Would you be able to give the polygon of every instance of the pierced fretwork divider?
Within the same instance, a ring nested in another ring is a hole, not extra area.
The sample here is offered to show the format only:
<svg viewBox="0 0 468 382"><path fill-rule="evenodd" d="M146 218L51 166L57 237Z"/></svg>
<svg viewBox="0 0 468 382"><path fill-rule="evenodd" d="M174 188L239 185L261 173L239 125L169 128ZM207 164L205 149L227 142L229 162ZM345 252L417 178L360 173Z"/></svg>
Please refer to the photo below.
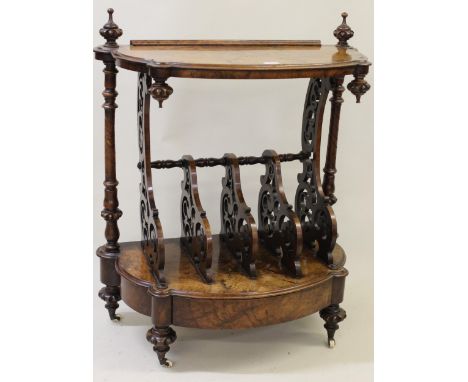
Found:
<svg viewBox="0 0 468 382"><path fill-rule="evenodd" d="M184 179L181 183L182 193L180 205L181 207L181 241L185 246L188 252L189 257L198 273L207 284L213 281L210 272L212 261L212 239L211 228L204 209L201 204L198 190L197 175L196 168L193 157L189 155L185 155L182 159L183 163Z"/></svg>
<svg viewBox="0 0 468 382"><path fill-rule="evenodd" d="M304 108L302 132L302 150L312 155L312 159L303 159L303 172L298 175L298 185L295 197L295 209L300 218L304 240L305 244L315 249L318 257L329 265L333 264L332 252L337 238L337 225L335 216L328 199L323 190L320 175L320 153L322 126L325 107L331 85L329 79L311 79L308 88Z"/></svg>
<svg viewBox="0 0 468 382"><path fill-rule="evenodd" d="M243 270L252 278L256 277L256 271L255 260L258 250L258 236L257 227L250 208L246 203L243 196L241 185L239 163L238 158L233 154L225 154L223 158L225 159L225 176L222 180L222 190L220 202L221 228L221 237L225 242L231 252L239 262Z"/></svg>
<svg viewBox="0 0 468 382"><path fill-rule="evenodd" d="M281 263L285 271L293 276L298 277L302 276L301 266L299 257L302 251L303 243L302 232L300 220L287 200L282 183L281 166L277 153L273 150L265 150L262 156L267 160L265 165L266 173L260 177L261 185L258 200L258 226L260 239L273 253L281 258Z"/></svg>
<svg viewBox="0 0 468 382"><path fill-rule="evenodd" d="M333 78L312 78L309 83L304 108L301 138L301 152L294 154L278 154L273 150L265 150L261 156L245 156L237 157L233 154L226 154L220 158L194 158L187 154L179 160L160 160L151 162L149 120L151 77L140 72L138 92L138 117L140 160L138 166L142 174L140 203L142 230L142 247L158 285L167 285L164 276L164 242L162 228L154 199L154 192L152 184L151 169L182 168L184 172L181 201L181 240L185 245L189 257L204 282L211 283L213 279L210 271L213 253L211 228L199 198L196 167L224 166L226 172L223 178L220 204L221 226L220 236L247 275L254 279L257 275L255 262L260 245L266 246L274 255L278 256L285 272L295 277L302 276L300 257L304 244L314 249L317 256L331 267L335 266L332 254L338 236L336 219L331 205L337 200L332 193L334 189L333 181L335 169L337 118L332 118L329 125L332 130L327 149L327 161L324 171L327 176L329 196L322 185L320 170L320 152L322 128L325 107L330 91L334 94L330 100L335 113L341 102L342 80ZM261 176L261 187L258 199L258 227L242 194L239 165L265 164L266 174ZM287 202L282 183L281 162L301 160L304 170L298 174L298 185L296 190L294 208Z"/></svg>
<svg viewBox="0 0 468 382"><path fill-rule="evenodd" d="M141 176L140 191L140 208L141 234L142 238L141 243L142 249L148 262L153 275L158 285L162 287L166 285L166 281L163 273L165 260L164 240L162 226L159 219L159 213L154 198L154 191L152 181L150 143L150 96L147 88L151 85L151 78L143 73L139 73L138 80L138 103L137 107L138 125L139 159Z"/></svg>

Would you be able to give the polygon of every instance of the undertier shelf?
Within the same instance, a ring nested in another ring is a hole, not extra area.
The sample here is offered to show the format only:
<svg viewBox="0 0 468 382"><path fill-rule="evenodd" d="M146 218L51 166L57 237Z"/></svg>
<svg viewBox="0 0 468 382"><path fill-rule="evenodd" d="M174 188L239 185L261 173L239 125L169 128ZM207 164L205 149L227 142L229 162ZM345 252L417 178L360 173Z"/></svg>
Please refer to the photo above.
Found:
<svg viewBox="0 0 468 382"><path fill-rule="evenodd" d="M333 299L342 299L333 292L343 288L344 279L348 273L346 269L332 270L316 257L311 249L305 248L300 257L303 272L303 276L299 278L288 276L281 268L280 260L262 246L259 247L257 262L257 279L252 279L242 273L238 263L218 235L213 235L213 256L212 267L213 283L207 285L197 274L179 238L165 239L166 261L164 271L168 285L165 292L173 298L173 323L180 326L204 328L226 328L253 327L297 319L317 311L333 303ZM156 283L139 242L121 243L121 253L116 265L118 273L122 276L122 298L131 308L145 315L151 316L151 294L147 292ZM335 245L333 256L345 260L345 254L341 246ZM201 309L199 318L196 314L180 314L180 310L192 310L195 304ZM267 306L276 308L270 313ZM267 305L262 304L261 299L268 301Z"/></svg>

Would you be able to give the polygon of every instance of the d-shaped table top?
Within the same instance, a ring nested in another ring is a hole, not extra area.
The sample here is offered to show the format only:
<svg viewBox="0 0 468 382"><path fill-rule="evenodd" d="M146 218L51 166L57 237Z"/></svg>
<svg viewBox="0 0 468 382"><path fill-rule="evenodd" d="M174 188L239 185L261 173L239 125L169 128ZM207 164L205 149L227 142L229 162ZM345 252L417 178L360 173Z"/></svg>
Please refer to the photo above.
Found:
<svg viewBox="0 0 468 382"><path fill-rule="evenodd" d="M150 72L152 76L163 77L226 78L254 79L259 78L293 78L310 77L319 75L330 76L341 74L353 74L355 67L368 67L370 64L365 56L353 48L330 45L321 45L320 41L312 40L300 41L278 40L249 40L245 41L231 40L134 40L128 45L119 47L112 50L112 55L115 59L118 66L131 70ZM99 47L94 50L99 55Z"/></svg>

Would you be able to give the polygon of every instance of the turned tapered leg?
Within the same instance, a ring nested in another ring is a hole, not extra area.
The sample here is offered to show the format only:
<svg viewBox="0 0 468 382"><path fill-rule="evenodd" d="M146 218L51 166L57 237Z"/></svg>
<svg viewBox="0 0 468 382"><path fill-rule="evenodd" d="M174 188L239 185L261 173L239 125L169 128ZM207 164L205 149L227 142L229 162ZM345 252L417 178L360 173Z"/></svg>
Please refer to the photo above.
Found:
<svg viewBox="0 0 468 382"><path fill-rule="evenodd" d="M335 332L339 327L338 323L342 321L346 318L346 311L340 308L338 304L333 304L325 308L320 311L320 316L325 322L324 326L327 331L328 337L328 343L330 348L333 348L335 345L335 341L334 336Z"/></svg>
<svg viewBox="0 0 468 382"><path fill-rule="evenodd" d="M116 315L116 310L119 306L118 301L121 299L120 294L120 287L112 286L105 286L99 291L98 295L101 299L105 301L105 307L108 311L110 319L113 320L120 320L120 316Z"/></svg>
<svg viewBox="0 0 468 382"><path fill-rule="evenodd" d="M166 358L166 354L170 349L169 345L175 342L176 338L177 338L176 333L171 327L167 326L168 327L154 327L148 330L146 337L149 342L153 345L153 349L156 353L158 357L159 361L162 366L168 367L172 367L173 363Z"/></svg>
<svg viewBox="0 0 468 382"><path fill-rule="evenodd" d="M160 364L165 367L172 367L173 363L166 358L166 354L170 349L169 345L175 342L176 338L177 338L176 333L170 326L172 323L172 313L173 309L172 304L172 298L167 287L162 288L157 285L153 285L148 291L152 298L151 316L152 318L152 328L148 330L146 337L149 342L153 345L153 349L156 353Z"/></svg>

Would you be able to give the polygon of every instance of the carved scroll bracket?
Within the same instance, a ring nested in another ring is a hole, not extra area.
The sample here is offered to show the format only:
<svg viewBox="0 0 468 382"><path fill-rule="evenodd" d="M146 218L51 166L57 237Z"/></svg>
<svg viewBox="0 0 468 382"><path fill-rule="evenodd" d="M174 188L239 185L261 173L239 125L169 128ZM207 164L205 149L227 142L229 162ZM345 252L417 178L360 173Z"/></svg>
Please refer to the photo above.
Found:
<svg viewBox="0 0 468 382"><path fill-rule="evenodd" d="M310 160L303 161L303 172L297 175L299 184L296 191L295 202L295 209L300 218L304 239L304 243L317 250L317 256L323 260L328 265L333 264L333 258L332 254L337 238L337 225L335 216L333 210L328 204L321 186L319 164Z"/></svg>
<svg viewBox="0 0 468 382"><path fill-rule="evenodd" d="M237 258L245 272L251 277L255 279L256 275L255 259L258 251L258 236L257 227L250 208L245 202L241 187L240 174L238 158L233 154L225 154L225 176L222 180L223 189L221 195L220 211L221 215L221 237L226 243L232 253Z"/></svg>
<svg viewBox="0 0 468 382"><path fill-rule="evenodd" d="M274 150L267 150L263 152L263 157L268 159L265 165L266 169L266 174L261 176L261 187L258 200L258 229L260 238L273 253L281 257L281 262L285 270L292 275L296 277L302 276L302 272L299 257L302 251L302 231L299 219L292 207L288 202L285 195L282 182L281 167L278 156Z"/></svg>
<svg viewBox="0 0 468 382"><path fill-rule="evenodd" d="M196 168L193 157L189 155L185 155L182 159L184 162L184 179L181 183L182 192L181 201L181 241L186 247L191 261L204 282L209 283L213 281L209 271L212 263L212 237L210 225L200 201L198 189Z"/></svg>
<svg viewBox="0 0 468 382"><path fill-rule="evenodd" d="M308 89L304 109L302 133L302 147L313 152L313 158L303 160L303 172L298 175L298 185L295 197L295 210L299 217L302 228L304 243L315 249L318 257L328 264L333 264L332 253L337 239L337 226L334 213L322 188L320 173L320 157L323 116L327 100L331 87L331 82L328 78L318 79L311 78Z"/></svg>
<svg viewBox="0 0 468 382"><path fill-rule="evenodd" d="M148 260L153 275L159 287L164 288L167 286L163 272L164 268L165 260L164 238L161 224L159 219L159 215L154 198L154 191L152 182L151 165L150 138L150 123L149 119L150 103L150 98L148 90L151 80L147 74L143 73L139 73L138 82L138 130L139 152L139 159L141 175L140 192L140 211L142 238L141 243L143 252Z"/></svg>
<svg viewBox="0 0 468 382"><path fill-rule="evenodd" d="M303 116L301 141L302 145L302 151L309 154L313 152L316 154L320 147L317 148L315 143L317 139L317 126L322 126L324 112L330 87L328 79L312 78L309 83L304 108Z"/></svg>

